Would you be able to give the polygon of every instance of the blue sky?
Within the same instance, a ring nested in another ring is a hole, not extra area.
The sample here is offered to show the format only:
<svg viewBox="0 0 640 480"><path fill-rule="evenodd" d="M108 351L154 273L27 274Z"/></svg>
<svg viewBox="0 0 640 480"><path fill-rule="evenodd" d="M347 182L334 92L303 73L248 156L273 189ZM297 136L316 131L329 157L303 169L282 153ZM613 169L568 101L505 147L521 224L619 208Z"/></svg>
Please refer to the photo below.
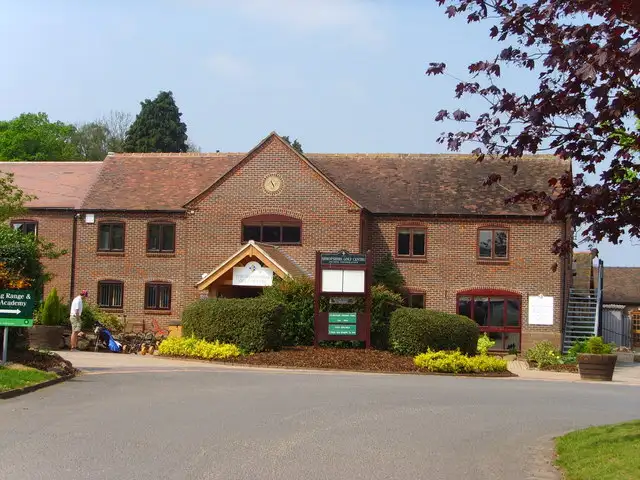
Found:
<svg viewBox="0 0 640 480"><path fill-rule="evenodd" d="M116 109L136 114L141 100L154 97L161 90L172 90L187 126L190 139L204 151L247 151L272 130L299 139L308 152L407 152L438 153L447 151L435 139L448 126L432 121L438 109L462 106L452 97L456 81L448 76L427 77L423 74L430 61L445 61L452 73L465 78L467 64L492 55L498 46L487 36L488 25L468 26L463 19L449 20L434 0L101 0L0 0L0 40L5 47L0 61L3 73L0 77L0 118L11 118L23 112L45 111L51 119L74 123L94 120ZM640 247L627 243L621 246L600 245L602 256L607 265L640 265ZM505 72L507 86L534 87L534 77L522 71ZM465 107L475 109L483 105L467 101Z"/></svg>

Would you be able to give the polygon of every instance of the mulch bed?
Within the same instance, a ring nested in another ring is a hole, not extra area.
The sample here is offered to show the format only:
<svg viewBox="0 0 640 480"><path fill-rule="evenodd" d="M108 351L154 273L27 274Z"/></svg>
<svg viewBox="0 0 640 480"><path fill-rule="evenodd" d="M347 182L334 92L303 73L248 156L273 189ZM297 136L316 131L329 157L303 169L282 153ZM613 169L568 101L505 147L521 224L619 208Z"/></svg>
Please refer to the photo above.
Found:
<svg viewBox="0 0 640 480"><path fill-rule="evenodd" d="M64 359L54 352L44 352L33 350L12 350L8 352L7 358L9 362L17 363L40 370L54 372L62 376L74 374L78 372L69 361Z"/></svg>
<svg viewBox="0 0 640 480"><path fill-rule="evenodd" d="M570 373L579 373L578 366L577 364L562 364L558 365L551 365L540 368L540 370L547 371L561 372Z"/></svg>
<svg viewBox="0 0 640 480"><path fill-rule="evenodd" d="M225 363L266 367L342 370L387 373L412 373L442 375L449 375L421 371L414 365L412 357L396 355L386 351L370 349L333 348L325 347L288 347L276 352L264 352L251 355L221 360ZM506 377L517 376L509 372L466 375L471 376L477 376Z"/></svg>

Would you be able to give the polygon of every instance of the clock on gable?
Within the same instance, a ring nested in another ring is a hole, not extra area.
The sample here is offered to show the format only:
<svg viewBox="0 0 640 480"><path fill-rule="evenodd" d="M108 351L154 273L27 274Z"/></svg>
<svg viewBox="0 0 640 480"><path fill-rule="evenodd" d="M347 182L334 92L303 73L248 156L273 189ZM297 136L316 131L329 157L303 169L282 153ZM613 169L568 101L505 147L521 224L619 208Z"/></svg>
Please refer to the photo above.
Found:
<svg viewBox="0 0 640 480"><path fill-rule="evenodd" d="M278 193L282 188L283 182L280 176L273 174L265 177L263 185L265 192L272 194Z"/></svg>

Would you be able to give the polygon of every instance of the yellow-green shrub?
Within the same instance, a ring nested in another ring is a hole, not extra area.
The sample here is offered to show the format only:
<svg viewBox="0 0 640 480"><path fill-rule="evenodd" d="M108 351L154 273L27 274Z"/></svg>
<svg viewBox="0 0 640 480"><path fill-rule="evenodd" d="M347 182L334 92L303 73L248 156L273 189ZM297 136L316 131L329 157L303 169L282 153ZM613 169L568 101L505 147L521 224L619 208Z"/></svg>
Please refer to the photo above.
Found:
<svg viewBox="0 0 640 480"><path fill-rule="evenodd" d="M503 372L507 371L507 362L499 358L486 355L479 355L470 357L461 353L459 350L453 351L435 351L428 350L427 352L416 356L414 359L414 363L417 367L431 372L448 373L474 373Z"/></svg>
<svg viewBox="0 0 640 480"><path fill-rule="evenodd" d="M161 342L158 348L158 352L160 355L185 357L207 359L224 359L232 357L236 357L241 354L240 350L236 345L217 342L209 342L191 337L170 337Z"/></svg>

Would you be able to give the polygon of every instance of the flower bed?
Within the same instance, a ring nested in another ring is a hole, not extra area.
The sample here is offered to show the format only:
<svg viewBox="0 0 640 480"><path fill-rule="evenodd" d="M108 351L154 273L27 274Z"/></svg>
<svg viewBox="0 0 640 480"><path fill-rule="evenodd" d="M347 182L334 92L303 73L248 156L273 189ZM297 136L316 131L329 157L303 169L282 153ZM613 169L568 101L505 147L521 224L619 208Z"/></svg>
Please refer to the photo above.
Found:
<svg viewBox="0 0 640 480"><path fill-rule="evenodd" d="M158 348L159 355L168 356L195 358L210 360L215 359L224 359L237 357L242 353L236 345L217 342L209 342L191 337L192 338L169 337L161 342Z"/></svg>

